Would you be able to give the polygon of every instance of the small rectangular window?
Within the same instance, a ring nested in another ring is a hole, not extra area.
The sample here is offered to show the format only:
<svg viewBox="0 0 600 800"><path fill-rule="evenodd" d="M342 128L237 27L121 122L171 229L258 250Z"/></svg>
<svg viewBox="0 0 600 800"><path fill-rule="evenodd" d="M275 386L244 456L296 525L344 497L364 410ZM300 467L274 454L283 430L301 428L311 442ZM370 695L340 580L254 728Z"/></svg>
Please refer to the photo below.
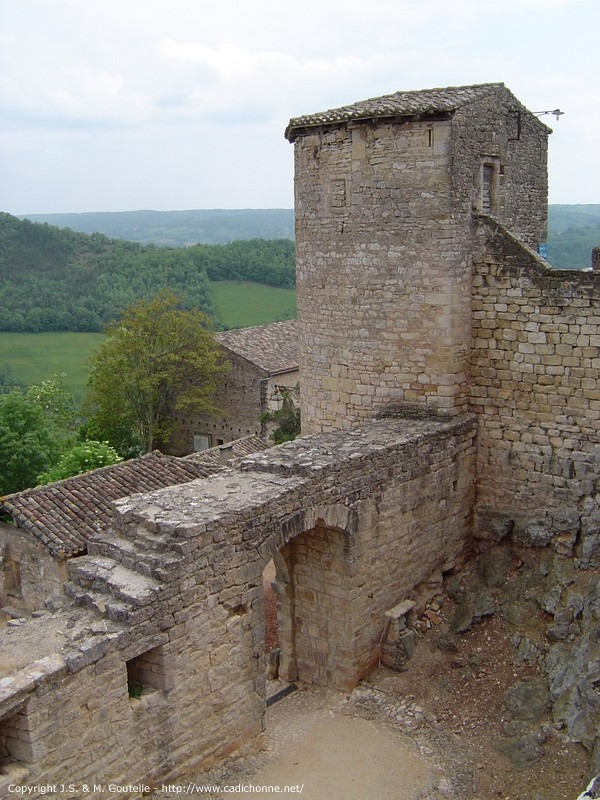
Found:
<svg viewBox="0 0 600 800"><path fill-rule="evenodd" d="M159 646L143 653L131 659L126 662L127 672L128 692L130 697L138 698L142 695L157 690L164 690L168 688L167 683L166 657L163 646Z"/></svg>
<svg viewBox="0 0 600 800"><path fill-rule="evenodd" d="M193 442L194 452L199 452L204 450L209 449L210 445L209 436L205 435L193 435Z"/></svg>

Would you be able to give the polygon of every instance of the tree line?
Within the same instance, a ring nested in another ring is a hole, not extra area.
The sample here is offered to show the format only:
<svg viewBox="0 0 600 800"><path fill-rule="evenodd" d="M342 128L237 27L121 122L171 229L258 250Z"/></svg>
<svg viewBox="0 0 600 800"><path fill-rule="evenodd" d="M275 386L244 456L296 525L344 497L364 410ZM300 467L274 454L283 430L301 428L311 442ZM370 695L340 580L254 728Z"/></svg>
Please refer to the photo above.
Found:
<svg viewBox="0 0 600 800"><path fill-rule="evenodd" d="M162 247L109 238L101 234L86 234L20 219L8 214L0 213L0 331L27 332L58 331L79 331L98 332L119 316L120 311L140 299L150 298L159 291L167 289L182 297L186 308L199 310L211 317L220 328L210 289L210 280L248 280L275 286L291 287L295 280L294 244L289 240L258 240L238 241L223 245L199 245L177 248Z"/></svg>

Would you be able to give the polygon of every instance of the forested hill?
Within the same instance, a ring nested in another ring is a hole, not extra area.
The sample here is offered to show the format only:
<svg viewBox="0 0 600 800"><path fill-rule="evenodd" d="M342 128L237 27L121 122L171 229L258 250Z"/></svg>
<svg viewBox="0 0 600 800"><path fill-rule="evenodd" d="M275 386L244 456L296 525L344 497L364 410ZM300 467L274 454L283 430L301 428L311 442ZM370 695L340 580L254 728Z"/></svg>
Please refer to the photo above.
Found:
<svg viewBox="0 0 600 800"><path fill-rule="evenodd" d="M257 238L262 239L294 239L294 213L292 209L213 209L209 210L109 212L95 213L28 215L28 219L88 233L98 232L108 236L133 241L178 247L198 243L220 243ZM549 205L549 263L556 268L585 268L590 266L591 248L600 244L600 205Z"/></svg>
<svg viewBox="0 0 600 800"><path fill-rule="evenodd" d="M549 233L548 242L550 263L557 268L586 268L591 266L591 252L593 247L600 246L600 204L574 204L570 205L549 205Z"/></svg>
<svg viewBox="0 0 600 800"><path fill-rule="evenodd" d="M237 241L226 245L199 245L183 248L159 247L110 238L98 233L89 235L17 218L0 212L0 331L99 331L123 309L138 299L150 297L164 287L185 298L186 306L197 308L215 317L209 280L249 280L276 286L293 287L295 279L294 246L290 239Z"/></svg>

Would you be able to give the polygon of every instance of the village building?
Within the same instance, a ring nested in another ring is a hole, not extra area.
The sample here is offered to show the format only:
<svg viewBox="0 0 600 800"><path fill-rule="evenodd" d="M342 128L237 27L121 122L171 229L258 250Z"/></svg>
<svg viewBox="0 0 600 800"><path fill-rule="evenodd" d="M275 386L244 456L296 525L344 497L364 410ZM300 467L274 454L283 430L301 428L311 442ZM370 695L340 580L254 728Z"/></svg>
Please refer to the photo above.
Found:
<svg viewBox="0 0 600 800"><path fill-rule="evenodd" d="M261 415L281 408L284 391L294 391L299 381L298 350L298 324L295 319L261 326L218 332L215 337L224 350L230 370L220 379L215 396L215 403L220 411L214 415L180 415L177 429L169 445L169 451L177 455L183 455L218 446L248 435L266 435L265 425L261 421Z"/></svg>

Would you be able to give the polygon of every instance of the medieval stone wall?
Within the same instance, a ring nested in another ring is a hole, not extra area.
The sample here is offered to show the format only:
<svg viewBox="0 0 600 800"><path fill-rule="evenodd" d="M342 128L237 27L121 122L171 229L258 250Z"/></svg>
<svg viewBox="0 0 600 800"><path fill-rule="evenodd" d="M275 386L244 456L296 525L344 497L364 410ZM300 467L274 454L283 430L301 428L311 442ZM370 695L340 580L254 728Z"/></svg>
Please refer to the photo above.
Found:
<svg viewBox="0 0 600 800"><path fill-rule="evenodd" d="M91 607L101 618L81 629L74 627L81 612L68 606L53 623L62 633L77 629L76 637L55 653L46 641L45 658L0 680L0 736L8 745L11 779L29 786L75 782L106 787L111 783L174 780L233 754L245 754L259 747L265 709L265 681L263 568L276 556L277 579L287 600L280 610L284 670L307 681L349 687L378 663L378 649L387 611L433 573L452 567L467 547L474 488L474 419L468 416L451 421L379 420L357 430L301 439L244 460L238 467L207 479L120 501L115 530L89 545L89 554L71 561L69 595L80 604ZM15 648L33 624L53 629L47 619L25 622L9 636ZM87 797L136 796L142 791L105 793L91 789ZM128 697L128 682L143 684L141 699ZM0 629L0 648L8 634Z"/></svg>
<svg viewBox="0 0 600 800"><path fill-rule="evenodd" d="M252 434L260 435L261 431L260 415L262 411L263 384L268 378L268 373L245 359L226 350L227 360L230 364L230 369L219 381L214 401L219 411L213 415L180 415L176 434L169 449L174 455L185 455L194 451L194 435L207 436L209 448Z"/></svg>
<svg viewBox="0 0 600 800"><path fill-rule="evenodd" d="M600 460L600 276L594 272L550 270L539 257L491 219L480 220L475 257L473 315L474 319L472 407L479 417L478 452L478 534L497 538L512 531L515 540L526 544L543 545L553 540L567 554L578 541L583 550L598 546L600 520L597 499Z"/></svg>

